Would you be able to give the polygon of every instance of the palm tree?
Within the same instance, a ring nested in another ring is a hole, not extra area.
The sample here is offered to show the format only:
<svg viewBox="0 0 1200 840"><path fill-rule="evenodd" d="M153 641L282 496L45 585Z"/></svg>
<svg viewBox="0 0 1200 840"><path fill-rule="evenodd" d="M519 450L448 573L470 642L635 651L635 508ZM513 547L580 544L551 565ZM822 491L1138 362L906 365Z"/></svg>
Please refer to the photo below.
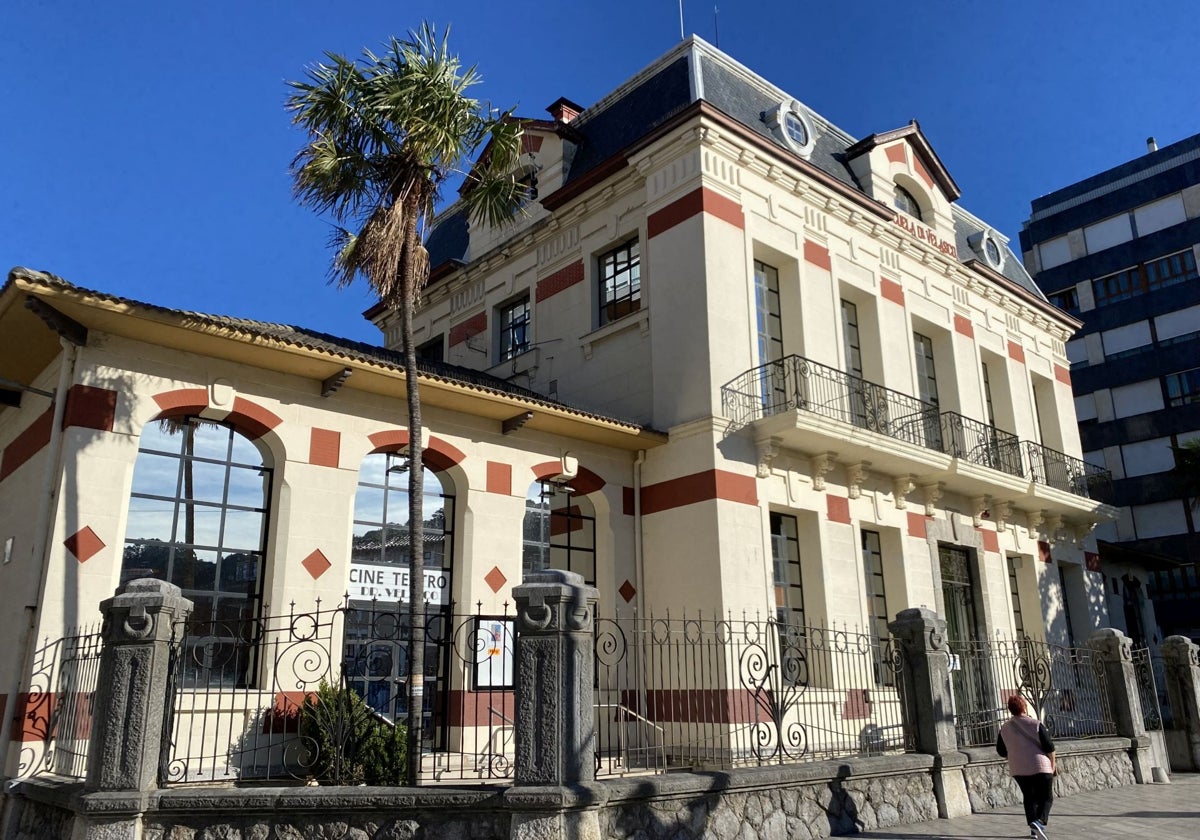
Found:
<svg viewBox="0 0 1200 840"><path fill-rule="evenodd" d="M521 149L521 125L510 112L498 113L466 94L481 78L474 67L464 67L448 49L447 36L426 23L403 40L392 38L381 56L366 50L358 61L327 52L326 61L306 69L306 79L292 82L287 107L308 138L290 167L297 200L333 220L331 281L344 288L361 275L384 304L400 312L411 451L408 475L411 651L409 684L409 782L418 783L421 757L425 629L422 492L421 411L412 317L429 274L429 255L421 242L445 183L457 175L482 147L482 155L466 175L460 194L473 220L500 226L513 218L526 194L514 175Z"/></svg>

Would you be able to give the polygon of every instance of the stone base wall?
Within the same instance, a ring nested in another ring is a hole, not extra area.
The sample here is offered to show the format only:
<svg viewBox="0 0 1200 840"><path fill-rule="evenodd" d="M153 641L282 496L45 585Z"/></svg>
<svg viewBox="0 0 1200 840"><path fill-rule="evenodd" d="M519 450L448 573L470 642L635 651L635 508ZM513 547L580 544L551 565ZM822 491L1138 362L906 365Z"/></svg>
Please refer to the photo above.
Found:
<svg viewBox="0 0 1200 840"><path fill-rule="evenodd" d="M1106 738L1094 740L1060 741L1057 746L1059 776L1055 779L1054 792L1056 797L1135 784L1134 765L1130 755L1131 740L1122 738ZM1009 773L1007 761L997 755L993 747L964 749L970 762L963 768L972 811L979 812L1022 803L1020 791Z"/></svg>
<svg viewBox="0 0 1200 840"><path fill-rule="evenodd" d="M606 782L607 798L598 815L601 838L636 838L640 840L699 840L704 837L719 840L752 837L761 840L796 838L806 840L934 819L939 816L932 778L933 762L929 756L900 756L715 773L694 773Z"/></svg>

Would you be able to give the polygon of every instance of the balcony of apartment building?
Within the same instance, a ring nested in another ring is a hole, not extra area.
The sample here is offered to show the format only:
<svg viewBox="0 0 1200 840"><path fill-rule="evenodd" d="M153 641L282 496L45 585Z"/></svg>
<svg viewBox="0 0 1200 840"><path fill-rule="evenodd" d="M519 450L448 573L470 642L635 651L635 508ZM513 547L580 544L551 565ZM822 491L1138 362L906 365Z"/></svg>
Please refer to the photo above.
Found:
<svg viewBox="0 0 1200 840"><path fill-rule="evenodd" d="M1067 454L1017 436L986 423L823 364L794 354L747 371L722 387L722 412L737 428L750 427L757 441L774 440L783 448L815 456L830 454L843 464L869 463L871 473L912 477L917 483L940 482L946 491L972 498L988 497L1023 508L1060 516L1093 515L1097 502L1112 503L1111 473Z"/></svg>

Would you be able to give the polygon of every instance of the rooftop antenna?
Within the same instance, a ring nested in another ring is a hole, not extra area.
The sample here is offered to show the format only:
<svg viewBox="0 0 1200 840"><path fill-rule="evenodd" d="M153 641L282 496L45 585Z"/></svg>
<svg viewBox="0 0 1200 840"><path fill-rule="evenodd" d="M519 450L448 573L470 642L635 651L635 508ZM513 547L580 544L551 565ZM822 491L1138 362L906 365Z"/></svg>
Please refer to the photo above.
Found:
<svg viewBox="0 0 1200 840"><path fill-rule="evenodd" d="M681 42L685 37L683 7L683 0L679 0L678 6L679 6L680 35Z"/></svg>
<svg viewBox="0 0 1200 840"><path fill-rule="evenodd" d="M719 10L715 4L713 11L714 17L714 46L719 49L719 35L718 14Z"/></svg>

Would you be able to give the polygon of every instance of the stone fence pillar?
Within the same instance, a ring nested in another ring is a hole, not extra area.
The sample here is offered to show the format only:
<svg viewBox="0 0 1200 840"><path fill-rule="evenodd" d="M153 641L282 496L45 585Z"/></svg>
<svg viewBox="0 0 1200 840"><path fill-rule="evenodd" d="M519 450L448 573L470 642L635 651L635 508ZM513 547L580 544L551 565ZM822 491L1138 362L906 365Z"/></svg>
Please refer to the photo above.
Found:
<svg viewBox="0 0 1200 840"><path fill-rule="evenodd" d="M1102 628L1092 633L1088 642L1089 647L1100 656L1106 683L1108 700L1118 736L1134 739L1135 745L1131 752L1137 783L1149 783L1152 779L1148 749L1138 749L1148 747L1149 741L1145 727L1135 668L1132 659L1132 641L1121 631L1114 628Z"/></svg>
<svg viewBox="0 0 1200 840"><path fill-rule="evenodd" d="M128 583L100 605L104 620L98 688L95 696L85 789L89 791L147 791L155 789L163 738L164 704L175 701L168 693L168 673L173 623L186 619L192 609L192 602L182 597L179 587L161 580L139 579Z"/></svg>
<svg viewBox="0 0 1200 840"><path fill-rule="evenodd" d="M902 610L888 626L901 650L902 664L899 675L902 684L905 725L913 737L916 751L936 756L934 782L940 817L947 818L969 814L971 809L962 768L966 762L966 756L957 751L957 738L954 726L954 709L950 670L950 652L946 643L946 622L927 607Z"/></svg>
<svg viewBox="0 0 1200 840"><path fill-rule="evenodd" d="M586 585L579 574L557 570L529 573L513 591L517 615L515 686L515 784L504 796L514 807L510 831L510 840L561 840L599 837L598 813L587 783L594 780L596 745L593 679L594 669L594 622L598 591Z"/></svg>
<svg viewBox="0 0 1200 840"><path fill-rule="evenodd" d="M1163 641L1161 648L1168 699L1172 717L1171 731L1166 733L1173 769L1196 771L1200 769L1200 648L1185 636L1173 635Z"/></svg>

